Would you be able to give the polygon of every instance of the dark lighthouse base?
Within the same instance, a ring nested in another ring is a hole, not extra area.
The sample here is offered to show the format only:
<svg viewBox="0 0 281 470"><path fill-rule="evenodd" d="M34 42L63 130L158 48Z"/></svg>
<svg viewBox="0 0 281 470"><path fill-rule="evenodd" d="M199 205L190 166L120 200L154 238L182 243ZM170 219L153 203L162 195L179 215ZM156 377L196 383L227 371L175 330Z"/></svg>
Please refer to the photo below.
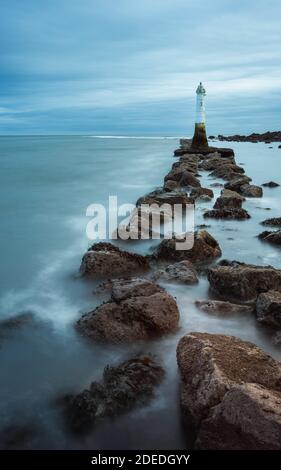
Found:
<svg viewBox="0 0 281 470"><path fill-rule="evenodd" d="M205 124L203 123L196 123L195 126L194 134L191 145L191 149L202 150L206 150L209 148L208 143L206 132Z"/></svg>

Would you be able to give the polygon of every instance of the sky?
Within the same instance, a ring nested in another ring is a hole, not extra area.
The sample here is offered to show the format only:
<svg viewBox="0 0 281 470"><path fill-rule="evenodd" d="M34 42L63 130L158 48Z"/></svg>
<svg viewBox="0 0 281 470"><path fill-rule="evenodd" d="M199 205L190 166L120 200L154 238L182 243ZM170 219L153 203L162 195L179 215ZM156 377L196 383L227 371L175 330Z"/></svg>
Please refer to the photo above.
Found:
<svg viewBox="0 0 281 470"><path fill-rule="evenodd" d="M203 82L207 92L206 100L207 134L224 134L260 132L281 129L281 4L280 0L69 0L0 0L0 81L0 134L61 134L181 136L192 135L195 115L195 91L199 81Z"/></svg>

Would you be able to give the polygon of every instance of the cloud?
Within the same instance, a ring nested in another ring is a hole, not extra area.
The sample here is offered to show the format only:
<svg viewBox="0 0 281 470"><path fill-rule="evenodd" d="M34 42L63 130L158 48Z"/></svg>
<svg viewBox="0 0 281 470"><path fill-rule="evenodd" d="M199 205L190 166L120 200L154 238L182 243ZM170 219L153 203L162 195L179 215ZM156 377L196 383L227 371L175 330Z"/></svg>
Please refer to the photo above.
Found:
<svg viewBox="0 0 281 470"><path fill-rule="evenodd" d="M273 126L276 119L276 108L280 103L281 90L280 77L281 71L280 30L279 21L281 6L278 0L261 1L237 0L234 4L226 0L216 0L204 3L193 0L159 0L136 2L125 0L90 1L58 0L26 0L24 9L20 0L11 0L5 3L0 20L3 40L0 46L1 60L1 133L64 132L88 132L94 122L100 133L116 129L116 118L122 124L121 133L125 134L140 127L138 133L180 132L193 126L194 90L201 79L207 88L207 110L212 120L211 126L218 132L224 132L227 106L236 112L234 132L246 131L244 115L251 115L260 130ZM163 108L169 114L163 119Z"/></svg>

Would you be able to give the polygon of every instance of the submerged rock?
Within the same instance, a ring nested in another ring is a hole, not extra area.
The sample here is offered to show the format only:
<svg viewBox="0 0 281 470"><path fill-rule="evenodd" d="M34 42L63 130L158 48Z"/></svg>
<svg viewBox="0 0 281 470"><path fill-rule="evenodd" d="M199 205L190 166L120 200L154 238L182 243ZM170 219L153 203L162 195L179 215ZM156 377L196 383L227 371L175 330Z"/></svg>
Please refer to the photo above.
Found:
<svg viewBox="0 0 281 470"><path fill-rule="evenodd" d="M233 400L226 398L228 394L239 387L248 384L253 384L264 389L264 394L277 395L281 392L281 364L273 359L252 343L244 341L232 336L196 332L186 335L179 341L177 349L177 360L182 380L181 393L181 406L185 423L191 416L197 428L198 434L196 446L205 449L224 449L227 435L227 448L231 449L240 448L243 435L248 436L247 442L251 449L260 448L266 449L270 442L270 436L274 445L281 446L279 425L280 417L280 406L277 414L267 421L266 414L260 409L257 419L260 428L256 432L256 420L245 420L245 402L242 398ZM266 426L266 431L268 438L266 442L262 440L261 425ZM254 416L253 407L248 410L248 415ZM278 402L274 401L273 409L278 410ZM223 415L224 419L218 421L218 417ZM256 403L252 395L253 403Z"/></svg>
<svg viewBox="0 0 281 470"><path fill-rule="evenodd" d="M281 228L281 217L276 217L278 218L273 218L267 219L260 223L263 225L274 226L280 226Z"/></svg>
<svg viewBox="0 0 281 470"><path fill-rule="evenodd" d="M263 187L267 187L272 188L280 186L278 183L271 181L263 184L262 185Z"/></svg>
<svg viewBox="0 0 281 470"><path fill-rule="evenodd" d="M218 265L208 269L208 278L211 288L216 292L225 298L234 299L238 299L243 301L254 300L261 293L272 289L274 290L281 291L281 271L270 266L260 266L236 262L229 262L227 265Z"/></svg>
<svg viewBox="0 0 281 470"><path fill-rule="evenodd" d="M257 320L262 323L275 327L281 327L281 293L270 289L270 291L262 293L258 296L256 306Z"/></svg>
<svg viewBox="0 0 281 470"><path fill-rule="evenodd" d="M99 306L94 310L83 315L77 322L77 329L81 334L94 340L102 342L121 343L152 339L174 331L178 328L179 316L178 308L175 299L164 290L157 285L145 279L127 279L122 280L112 281L112 293L111 300Z"/></svg>
<svg viewBox="0 0 281 470"><path fill-rule="evenodd" d="M227 301L213 300L197 300L195 303L196 307L204 312L214 314L237 313L249 313L253 312L253 308L248 305L243 305L231 303Z"/></svg>
<svg viewBox="0 0 281 470"><path fill-rule="evenodd" d="M194 263L204 263L209 262L218 257L221 256L221 251L220 247L218 243L207 231L203 230L204 231L196 231L194 234L194 243L190 249L176 249L176 245L177 241L175 238L169 239L164 239L158 246L154 252L155 259L164 260L177 261L188 260Z"/></svg>
<svg viewBox="0 0 281 470"><path fill-rule="evenodd" d="M150 258L148 256L144 256L122 250L110 243L102 242L92 245L83 257L80 268L80 272L82 275L93 276L110 276L110 277L143 271L149 268L149 262Z"/></svg>
<svg viewBox="0 0 281 470"><path fill-rule="evenodd" d="M66 422L72 431L77 432L86 432L98 421L107 416L114 416L125 412L138 405L144 404L153 397L154 389L162 380L164 376L164 369L149 356L140 356L135 358L128 360L116 367L111 367L107 366L104 370L103 377L100 382L92 382L89 388L76 395L69 396L65 398L64 415L65 413Z"/></svg>
<svg viewBox="0 0 281 470"><path fill-rule="evenodd" d="M216 209L208 211L205 212L203 216L205 218L229 219L235 219L240 220L245 219L249 219L250 217L249 213L244 209L242 208L233 209L231 208L223 208L221 209Z"/></svg>
<svg viewBox="0 0 281 470"><path fill-rule="evenodd" d="M265 231L258 235L259 238L264 241L272 244L281 245L281 230L277 230L279 231Z"/></svg>
<svg viewBox="0 0 281 470"><path fill-rule="evenodd" d="M166 280L178 282L188 284L193 284L198 283L198 274L195 268L191 262L187 260L184 260L179 262L166 266L157 270L153 275L153 279L158 280Z"/></svg>
<svg viewBox="0 0 281 470"><path fill-rule="evenodd" d="M255 197L253 198L262 197L263 195L263 191L261 187L253 185L247 184L243 184L245 185L240 186L240 191L243 196L248 197Z"/></svg>

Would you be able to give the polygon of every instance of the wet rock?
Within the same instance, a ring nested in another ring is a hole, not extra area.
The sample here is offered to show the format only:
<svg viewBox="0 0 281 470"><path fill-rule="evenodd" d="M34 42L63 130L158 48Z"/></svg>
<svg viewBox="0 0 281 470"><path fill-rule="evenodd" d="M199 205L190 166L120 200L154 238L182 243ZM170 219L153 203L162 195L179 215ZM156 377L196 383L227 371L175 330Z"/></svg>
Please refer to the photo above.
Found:
<svg viewBox="0 0 281 470"><path fill-rule="evenodd" d="M257 299L256 308L257 320L262 323L275 327L281 327L281 293L273 290L269 290L271 291L265 292L260 294Z"/></svg>
<svg viewBox="0 0 281 470"><path fill-rule="evenodd" d="M267 219L261 222L262 225L269 226L276 226L281 227L281 217L276 217L278 218L273 218Z"/></svg>
<svg viewBox="0 0 281 470"><path fill-rule="evenodd" d="M143 204L159 204L157 205L167 204L171 205L178 204L191 204L194 202L194 198L188 197L186 192L182 190L171 191L169 192L161 190L163 189L158 189L138 199L135 206L139 206Z"/></svg>
<svg viewBox="0 0 281 470"><path fill-rule="evenodd" d="M221 196L225 198L229 197L230 198L237 198L243 200L241 201L245 201L245 197L238 193L238 192L230 190L231 189L223 189L221 192Z"/></svg>
<svg viewBox="0 0 281 470"><path fill-rule="evenodd" d="M236 177L224 185L225 189L229 189L233 191L240 192L240 189L242 185L244 185L248 184L251 180L251 178L245 175L244 175L240 177Z"/></svg>
<svg viewBox="0 0 281 470"><path fill-rule="evenodd" d="M267 187L272 188L280 186L278 183L271 181L263 184L262 185L263 187Z"/></svg>
<svg viewBox="0 0 281 470"><path fill-rule="evenodd" d="M164 190L169 192L169 191L173 192L174 191L178 191L180 188L179 184L176 181L172 180L167 180L166 182L165 180L164 187L163 185Z"/></svg>
<svg viewBox="0 0 281 470"><path fill-rule="evenodd" d="M216 314L239 313L249 313L253 312L252 306L231 303L227 301L213 300L196 300L195 303L196 307L206 313Z"/></svg>
<svg viewBox="0 0 281 470"><path fill-rule="evenodd" d="M202 196L208 196L210 199L214 197L214 194L212 190L208 188L199 187L201 188L196 188L191 191L190 196L191 197L195 199L199 198Z"/></svg>
<svg viewBox="0 0 281 470"><path fill-rule="evenodd" d="M246 382L259 384L269 388L281 391L281 364L273 359L252 343L241 340L233 336L193 332L180 339L177 349L177 360L183 384L181 402L183 407L188 409L197 424L208 415L210 408L220 403L225 394L231 386Z"/></svg>
<svg viewBox="0 0 281 470"><path fill-rule="evenodd" d="M244 173L244 169L234 164L230 164L226 165L223 165L214 169L211 174L211 176L213 176L227 180L232 180L237 177L239 177L241 173Z"/></svg>
<svg viewBox="0 0 281 470"><path fill-rule="evenodd" d="M232 434L236 426L244 432L243 420L244 400L235 400L235 407L232 399L227 406L227 411L231 413L231 406L234 406L235 413L233 412L235 421L229 423L231 430L227 424L218 427L214 412L224 401L225 396L234 388L248 384L255 384L270 391L273 395L281 392L281 364L273 359L252 343L243 341L236 337L216 334L200 333L187 334L179 341L177 349L177 360L182 380L181 393L181 407L185 423L191 415L198 431L197 447L217 449L224 445L224 437L228 432ZM254 441L253 446L256 445L255 422L248 421L246 429L250 431ZM208 445L207 430L213 425L216 431L212 443ZM228 441L233 447L238 443L236 439ZM270 432L274 434L275 426L271 425Z"/></svg>
<svg viewBox="0 0 281 470"><path fill-rule="evenodd" d="M174 332L178 328L179 316L179 312L175 299L156 284L145 279L136 281L137 280L122 280L112 281L112 293L111 300L99 306L94 310L83 315L77 322L77 329L83 335L100 342L122 343L131 342L138 340L146 340L158 337L168 333Z"/></svg>
<svg viewBox="0 0 281 470"><path fill-rule="evenodd" d="M248 142L263 142L270 143L276 141L281 141L281 131L267 131L267 132L259 134L260 133L253 133L249 135L245 136L246 135L237 135L227 136L219 135L217 140L224 141Z"/></svg>
<svg viewBox="0 0 281 470"><path fill-rule="evenodd" d="M177 168L173 169L165 176L164 181L171 180L177 181L180 186L193 187L200 187L201 185L200 181L196 178L194 174L189 171L186 170L181 168Z"/></svg>
<svg viewBox="0 0 281 470"><path fill-rule="evenodd" d="M280 346L281 344L281 331L277 331L274 336L273 339L273 341L276 346Z"/></svg>
<svg viewBox="0 0 281 470"><path fill-rule="evenodd" d="M261 187L253 185L247 184L243 184L245 185L240 186L240 191L243 196L248 197L262 197L263 195L263 191Z"/></svg>
<svg viewBox="0 0 281 470"><path fill-rule="evenodd" d="M103 277L104 276L113 276L126 275L128 274L146 270L149 268L149 263L150 259L148 256L144 256L122 250L110 243L102 242L93 245L83 256L80 268L80 272L82 275Z"/></svg>
<svg viewBox="0 0 281 470"><path fill-rule="evenodd" d="M153 275L153 279L156 280L172 281L177 282L188 284L193 284L198 283L198 275L196 270L193 264L187 260L184 260L164 267L157 270Z"/></svg>
<svg viewBox="0 0 281 470"><path fill-rule="evenodd" d="M258 235L259 238L264 241L269 243L277 245L281 245L281 230L277 231L273 231L271 232L269 231L265 231Z"/></svg>
<svg viewBox="0 0 281 470"><path fill-rule="evenodd" d="M107 366L104 370L103 377L100 382L92 382L89 388L76 395L71 395L65 398L64 414L66 421L72 432L86 432L90 430L93 425L99 422L107 416L115 416L128 411L134 407L144 404L153 397L155 388L162 380L164 376L164 371L162 367L149 356L140 356L124 362L116 367L111 367Z"/></svg>
<svg viewBox="0 0 281 470"><path fill-rule="evenodd" d="M232 156L227 159L223 159L219 153L217 153L213 154L207 155L205 159L199 164L199 168L204 170L207 171L212 171L217 170L226 166L233 165L235 165L235 161L234 156Z"/></svg>
<svg viewBox="0 0 281 470"><path fill-rule="evenodd" d="M222 196L218 197L213 207L215 208L213 209L241 209L242 205L242 199L237 197L232 197L228 196L228 197L227 197Z"/></svg>
<svg viewBox="0 0 281 470"><path fill-rule="evenodd" d="M194 263L206 263L211 261L220 256L221 256L221 251L220 247L218 243L207 231L203 230L204 231L196 231L194 234L194 243L190 249L177 249L176 242L178 241L174 238L170 239L165 239L159 244L154 253L155 258L161 260L180 261L184 260L188 260ZM188 237L191 234L187 234Z"/></svg>
<svg viewBox="0 0 281 470"><path fill-rule="evenodd" d="M202 422L196 444L198 448L204 449L229 450L281 450L281 415L280 411L281 393L253 383L247 383L245 384L233 386L224 396L220 404L212 409L208 418Z"/></svg>
<svg viewBox="0 0 281 470"><path fill-rule="evenodd" d="M223 184L221 183L214 182L216 183L212 183L211 182L210 187L216 187L214 188L219 187L223 187Z"/></svg>
<svg viewBox="0 0 281 470"><path fill-rule="evenodd" d="M281 270L276 269L271 266L260 266L236 262L228 262L224 261L225 265L217 265L208 269L208 279L211 287L215 292L228 299L235 299L243 301L254 300L261 293L272 289L274 290L281 291Z"/></svg>
<svg viewBox="0 0 281 470"><path fill-rule="evenodd" d="M206 211L203 216L205 218L230 219L241 220L250 218L250 216L246 210L241 208L239 209L228 209L225 208L221 209L216 209L208 211Z"/></svg>

